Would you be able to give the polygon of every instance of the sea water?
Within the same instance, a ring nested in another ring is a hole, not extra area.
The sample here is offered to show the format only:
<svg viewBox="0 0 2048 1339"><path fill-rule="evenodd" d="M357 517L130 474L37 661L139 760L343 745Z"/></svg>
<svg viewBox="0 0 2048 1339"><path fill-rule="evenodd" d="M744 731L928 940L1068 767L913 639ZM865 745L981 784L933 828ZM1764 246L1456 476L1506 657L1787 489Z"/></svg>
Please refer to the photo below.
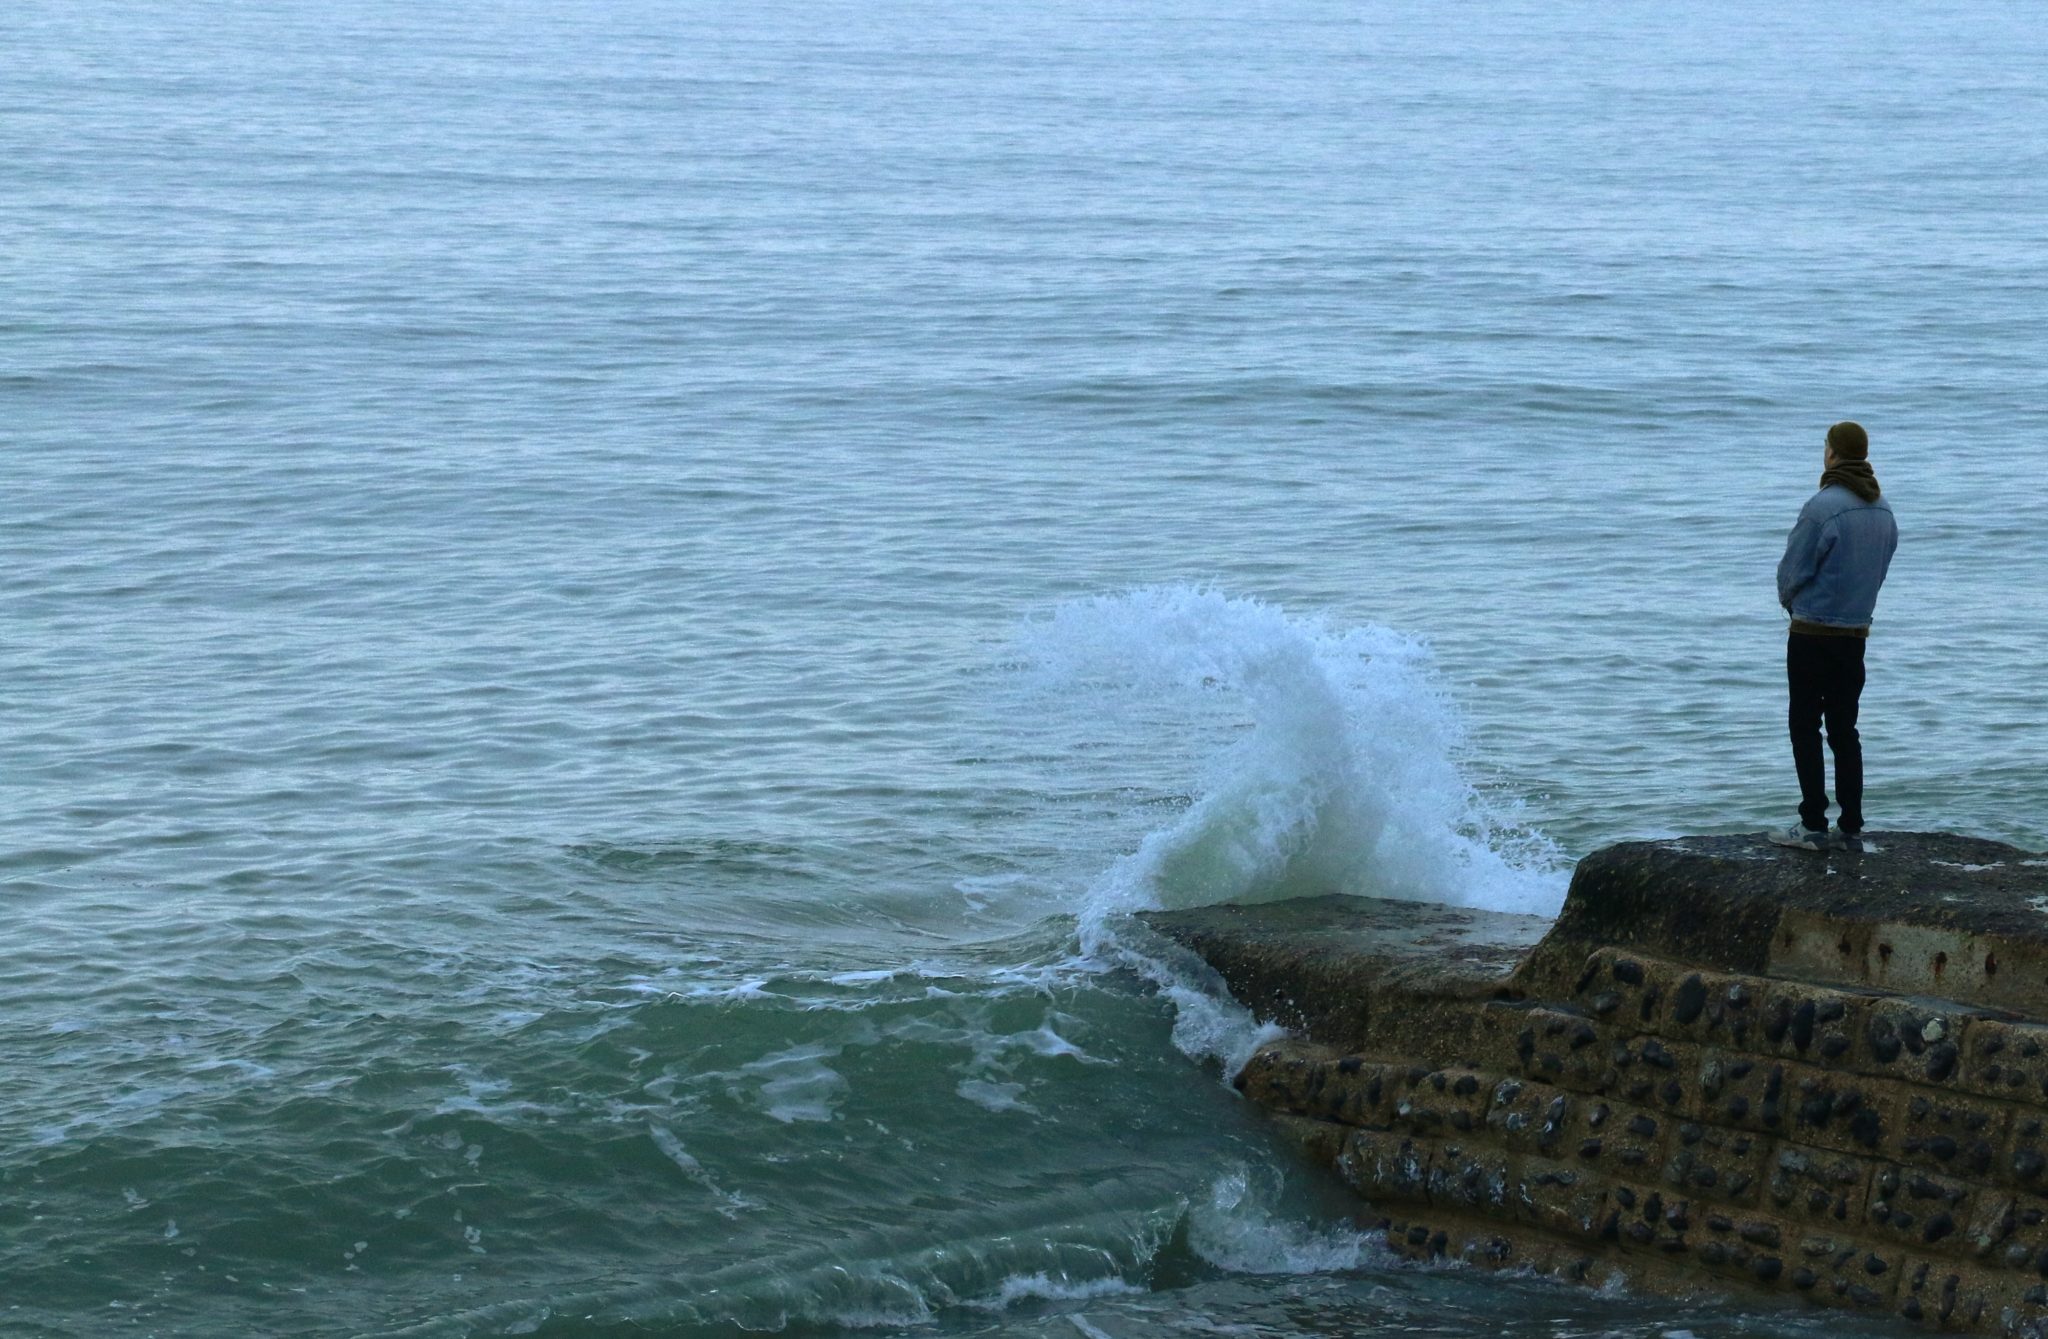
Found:
<svg viewBox="0 0 2048 1339"><path fill-rule="evenodd" d="M624 1334L1723 1336L1842 1333L1836 1320L1391 1263L1350 1199L1291 1155L1225 1081L1264 1030L1131 920L1134 909L1344 891L1536 912L1556 906L1572 859L1607 841L1790 821L1774 562L1834 418L1860 418L1905 533L1870 644L1870 819L2048 845L2044 565L2048 31L2025 6L1075 4L229 3L19 0L0 15L0 1333L57 1336Z"/></svg>

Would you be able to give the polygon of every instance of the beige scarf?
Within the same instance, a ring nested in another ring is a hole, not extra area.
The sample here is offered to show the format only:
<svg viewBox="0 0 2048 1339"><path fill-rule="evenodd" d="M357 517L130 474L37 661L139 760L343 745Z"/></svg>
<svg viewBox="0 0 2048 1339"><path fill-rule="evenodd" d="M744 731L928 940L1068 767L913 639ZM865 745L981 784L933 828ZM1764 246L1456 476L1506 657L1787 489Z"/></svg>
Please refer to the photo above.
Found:
<svg viewBox="0 0 2048 1339"><path fill-rule="evenodd" d="M1838 484L1847 488L1867 503L1874 503L1881 495L1881 490L1868 460L1849 461L1840 460L1822 475L1819 487L1824 488Z"/></svg>

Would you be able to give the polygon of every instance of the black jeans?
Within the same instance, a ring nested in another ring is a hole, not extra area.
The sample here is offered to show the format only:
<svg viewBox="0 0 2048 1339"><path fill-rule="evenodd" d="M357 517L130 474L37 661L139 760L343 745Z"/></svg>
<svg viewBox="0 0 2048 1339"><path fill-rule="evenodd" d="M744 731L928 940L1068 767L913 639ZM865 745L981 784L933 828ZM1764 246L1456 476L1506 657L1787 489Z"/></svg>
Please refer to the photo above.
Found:
<svg viewBox="0 0 2048 1339"><path fill-rule="evenodd" d="M1863 761L1857 725L1858 703L1865 681L1865 638L1791 633L1788 640L1789 728L1794 761L1802 795L1798 816L1809 831L1826 829L1828 801L1820 730L1825 719L1828 745L1834 756L1840 830L1851 835L1862 830Z"/></svg>

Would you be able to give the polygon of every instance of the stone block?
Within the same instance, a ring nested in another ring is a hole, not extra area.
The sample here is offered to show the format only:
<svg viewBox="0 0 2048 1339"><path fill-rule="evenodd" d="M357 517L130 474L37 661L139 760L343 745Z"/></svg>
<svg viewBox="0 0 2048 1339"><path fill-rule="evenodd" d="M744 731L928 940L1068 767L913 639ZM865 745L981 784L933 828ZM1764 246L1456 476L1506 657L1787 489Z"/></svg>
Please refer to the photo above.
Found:
<svg viewBox="0 0 2048 1339"><path fill-rule="evenodd" d="M1334 1072L1341 1053L1328 1046L1288 1039L1259 1048L1233 1080L1238 1090L1257 1105L1294 1115L1321 1115L1324 1104L1323 1092Z"/></svg>
<svg viewBox="0 0 2048 1339"><path fill-rule="evenodd" d="M1390 1204L1426 1204L1431 1163L1436 1150L1430 1142L1391 1132L1355 1130L1347 1135L1335 1165L1340 1177L1365 1199L1383 1208Z"/></svg>
<svg viewBox="0 0 2048 1339"><path fill-rule="evenodd" d="M1652 1251L1664 1256L1681 1258L1689 1251L1687 1235L1693 1228L1692 1201L1684 1195L1666 1196L1660 1189L1635 1183L1617 1182L1608 1186L1609 1219L1615 1241L1623 1250Z"/></svg>
<svg viewBox="0 0 2048 1339"><path fill-rule="evenodd" d="M1454 1259L1485 1267L1523 1269L1579 1282L1598 1277L1599 1252L1583 1243L1561 1242L1499 1224L1434 1210L1415 1210L1403 1208L1378 1220L1374 1226L1383 1233L1388 1250L1407 1259L1422 1261Z"/></svg>
<svg viewBox="0 0 2048 1339"><path fill-rule="evenodd" d="M1584 1099L1575 1110L1577 1119L1570 1135L1577 1140L1568 1146L1582 1163L1601 1166L1610 1175L1631 1179L1651 1177L1663 1161L1677 1122L1675 1117L1631 1104L1600 1097Z"/></svg>
<svg viewBox="0 0 2048 1339"><path fill-rule="evenodd" d="M1312 1114L1351 1126L1385 1128L1392 1122L1395 1107L1408 1081L1408 1067L1371 1061L1359 1056L1347 1056L1328 1064L1325 1076L1308 1109Z"/></svg>
<svg viewBox="0 0 2048 1339"><path fill-rule="evenodd" d="M1805 1233L1788 1259L1788 1286L1816 1303L1874 1312L1888 1308L1895 1291L1905 1254L1888 1245L1874 1245L1844 1233Z"/></svg>
<svg viewBox="0 0 2048 1339"><path fill-rule="evenodd" d="M1643 1178L1655 1174L1674 1123L1672 1118L1642 1107L1594 1094L1579 1093L1531 1080L1511 1079L1494 1086L1484 1119L1489 1134L1504 1148L1577 1162L1615 1176Z"/></svg>
<svg viewBox="0 0 2048 1339"><path fill-rule="evenodd" d="M1380 1106L1375 1108L1393 1128L1430 1137L1469 1135L1483 1127L1491 1092L1498 1082L1491 1076L1462 1068L1404 1072L1387 1085Z"/></svg>
<svg viewBox="0 0 2048 1339"><path fill-rule="evenodd" d="M1966 1032L1961 1071L1956 1081L1959 1088L1977 1095L2037 1104L2048 1098L2048 1025L1991 1018L1974 1019Z"/></svg>
<svg viewBox="0 0 2048 1339"><path fill-rule="evenodd" d="M2015 1114L2006 1145L1997 1156L1994 1173L2001 1182L2023 1192L2048 1193L2048 1122L2048 1117L2037 1108L2019 1110Z"/></svg>
<svg viewBox="0 0 2048 1339"><path fill-rule="evenodd" d="M1582 1015L1551 1008L1528 1009L1523 1030L1517 1034L1515 1046L1523 1075L1582 1091L1599 1091L1605 1086L1607 1066L1604 1041L1613 1031Z"/></svg>
<svg viewBox="0 0 2048 1339"><path fill-rule="evenodd" d="M1702 1045L1753 1051L1760 1050L1762 1006L1768 982L1759 978L1674 967L1675 980L1663 1010L1660 1031L1668 1038L1692 1041Z"/></svg>
<svg viewBox="0 0 2048 1339"><path fill-rule="evenodd" d="M1425 1210L1404 1207L1389 1216L1381 1226L1387 1247L1396 1254L1410 1260L1431 1260L1440 1259L1451 1253L1459 1243L1454 1239L1450 1228L1441 1224Z"/></svg>
<svg viewBox="0 0 2048 1339"><path fill-rule="evenodd" d="M1760 1027L1749 1049L1826 1070L1843 1071L1949 1089L1960 1087L1965 1043L1970 1027L1988 1016L1981 1010L1949 1001L1885 995L1877 992L1787 980L1770 980L1767 986Z"/></svg>
<svg viewBox="0 0 2048 1339"><path fill-rule="evenodd" d="M1756 1049L1762 1015L1761 1005L1769 983L1765 978L1703 970L1609 947L1590 955L1576 984L1572 1002L1615 1029L1704 1045Z"/></svg>
<svg viewBox="0 0 2048 1339"><path fill-rule="evenodd" d="M1465 1048L1469 1053L1461 1057L1469 1069L1559 1082L1566 1074L1568 1066L1574 1075L1582 1075L1590 1068L1582 1054L1597 1043L1600 1030L1587 1018L1550 1006L1489 1000L1477 1009Z"/></svg>
<svg viewBox="0 0 2048 1339"><path fill-rule="evenodd" d="M1771 980L1766 984L1760 1026L1753 1040L1756 1051L1830 1070L1856 1070L1867 1047L1859 1044L1863 1035L1864 1007L1872 995L1804 982Z"/></svg>
<svg viewBox="0 0 2048 1339"><path fill-rule="evenodd" d="M1905 1166L1885 1164L1878 1167L1872 1180L1865 1220L1868 1236L1924 1253L1955 1254L1969 1250L1965 1228L1973 1221L1977 1208L1974 1188L1964 1181Z"/></svg>
<svg viewBox="0 0 2048 1339"><path fill-rule="evenodd" d="M1892 1100L1881 1085L1854 1074L1835 1074L1806 1065L1730 1051L1712 1051L1703 1059L1699 1085L1702 1120L1787 1138L1799 1143L1837 1151L1871 1154L1881 1148L1894 1123L1889 1110Z"/></svg>
<svg viewBox="0 0 2048 1339"><path fill-rule="evenodd" d="M2009 1148L2013 1110L2009 1106L1941 1091L1907 1090L1895 1107L1897 1125L1885 1153L1900 1162L1979 1180L1993 1174L2000 1152Z"/></svg>
<svg viewBox="0 0 2048 1339"><path fill-rule="evenodd" d="M1877 1156L1898 1136L1898 1086L1855 1073L1831 1073L1802 1064L1789 1064L1782 1096L1789 1123L1782 1127L1788 1138L1805 1146Z"/></svg>
<svg viewBox="0 0 2048 1339"><path fill-rule="evenodd" d="M1754 1132L1689 1121L1676 1125L1660 1172L1660 1182L1669 1192L1683 1194L1700 1200L1731 1205L1754 1205L1759 1203L1767 1176L1771 1141Z"/></svg>
<svg viewBox="0 0 2048 1339"><path fill-rule="evenodd" d="M1516 1160L1509 1182L1510 1210L1517 1219L1539 1230L1569 1240L1597 1241L1608 1226L1607 1186L1605 1180L1589 1170L1558 1160L1539 1157L1526 1157Z"/></svg>
<svg viewBox="0 0 2048 1339"><path fill-rule="evenodd" d="M1949 1258L1919 1256L1909 1258L1903 1263L1894 1309L1897 1314L1924 1327L1948 1331L1994 1330L2009 1335L2024 1333L2029 1327L2039 1334L2042 1318L2048 1315L2048 1288L2039 1280L1987 1269Z"/></svg>
<svg viewBox="0 0 2048 1339"><path fill-rule="evenodd" d="M1698 1121L1776 1135L1785 1127L1785 1083L1787 1063L1739 1051L1711 1050L1704 1053L1698 1078L1698 1099L1695 1112Z"/></svg>
<svg viewBox="0 0 2048 1339"><path fill-rule="evenodd" d="M1703 1051L1695 1043L1668 1040L1657 1036L1639 1035L1612 1043L1605 1053L1610 1079L1598 1090L1665 1117L1677 1118L1697 1116L1703 1108L1700 1081Z"/></svg>
<svg viewBox="0 0 2048 1339"><path fill-rule="evenodd" d="M1298 1149L1308 1161L1324 1168L1332 1168L1341 1152L1347 1131L1344 1126L1324 1120L1275 1112L1270 1118L1278 1132Z"/></svg>
<svg viewBox="0 0 2048 1339"><path fill-rule="evenodd" d="M1573 1002L1594 1016L1628 1032L1657 1032L1673 970L1670 964L1615 948L1603 948L1588 956L1573 992Z"/></svg>
<svg viewBox="0 0 2048 1339"><path fill-rule="evenodd" d="M1552 1007L1492 1002L1482 1005L1465 1060L1471 1068L1531 1079L1579 1093L1611 1095L1666 1114L1688 1111L1695 1097L1700 1052L1698 1047Z"/></svg>
<svg viewBox="0 0 2048 1339"><path fill-rule="evenodd" d="M1781 1216L1831 1230L1846 1230L1848 1225L1864 1221L1868 1189L1874 1165L1870 1160L1850 1154L1786 1143L1777 1145L1767 1156L1763 1201Z"/></svg>
<svg viewBox="0 0 2048 1339"><path fill-rule="evenodd" d="M2019 1222L2018 1196L1980 1189L1973 1199L1973 1209L1969 1220L1962 1229L1964 1251L1990 1268L2023 1268L2032 1265L2032 1254L2018 1237ZM2019 1256L2009 1263L2006 1257L2007 1248L2019 1246Z"/></svg>
<svg viewBox="0 0 2048 1339"><path fill-rule="evenodd" d="M1980 1012L1952 1002L1900 996L1873 996L1863 1002L1854 1068L1860 1073L1953 1090L1957 1085L1968 1023Z"/></svg>
<svg viewBox="0 0 2048 1339"><path fill-rule="evenodd" d="M1970 1330L2007 1335L2014 1339L2043 1339L2048 1336L2048 1284L2039 1279L1952 1266L1947 1271L1930 1262L1925 1290L1932 1294L1934 1323L1953 1331ZM1955 1280L1954 1306L1945 1318L1940 1314L1950 1278ZM1917 1261L1908 1277L1918 1275ZM1924 1301L1922 1324L1927 1323ZM1909 1292L1909 1296L1920 1297L1921 1292Z"/></svg>
<svg viewBox="0 0 2048 1339"><path fill-rule="evenodd" d="M2048 1201L2033 1195L1982 1194L1967 1230L1970 1253L1983 1262L2027 1277L2033 1282L2048 1282Z"/></svg>
<svg viewBox="0 0 2048 1339"><path fill-rule="evenodd" d="M1257 1051L1237 1077L1236 1086L1250 1100L1279 1113L1372 1128L1402 1128L1417 1133L1469 1132L1479 1124L1489 1086L1482 1075L1378 1062L1359 1055L1340 1054L1318 1044L1288 1040Z"/></svg>
<svg viewBox="0 0 2048 1339"><path fill-rule="evenodd" d="M1690 1258L1711 1272L1770 1289L1791 1289L1793 1271L1797 1266L1796 1246L1800 1235L1794 1226L1768 1214L1718 1205L1694 1205L1689 1243Z"/></svg>
<svg viewBox="0 0 2048 1339"><path fill-rule="evenodd" d="M1495 1143L1448 1139L1438 1144L1424 1170L1425 1192L1431 1204L1470 1213L1497 1214L1505 1211L1509 1202L1509 1186L1513 1174L1510 1156Z"/></svg>
<svg viewBox="0 0 2048 1339"><path fill-rule="evenodd" d="M1528 1153L1560 1158L1568 1156L1573 1144L1573 1129L1583 1123L1587 1108L1599 1099L1567 1091L1556 1086L1532 1080L1513 1078L1500 1081L1491 1093L1485 1119L1486 1131L1501 1147L1515 1154Z"/></svg>

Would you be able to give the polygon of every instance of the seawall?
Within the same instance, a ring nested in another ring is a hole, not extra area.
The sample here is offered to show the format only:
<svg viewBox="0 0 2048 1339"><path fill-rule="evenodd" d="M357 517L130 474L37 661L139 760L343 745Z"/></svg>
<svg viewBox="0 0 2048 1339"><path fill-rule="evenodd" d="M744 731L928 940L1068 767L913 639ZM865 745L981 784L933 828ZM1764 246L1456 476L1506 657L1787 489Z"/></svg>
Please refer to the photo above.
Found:
<svg viewBox="0 0 2048 1339"><path fill-rule="evenodd" d="M1351 897L1146 914L1151 926L1206 959L1242 1003L1296 1031L1254 1055L1237 1082L1308 1154L1363 1196L1394 1249L1419 1257L1448 1257L1677 1293L1761 1292L1964 1332L2048 1337L2048 859L2002 844L1942 833L1873 833L1862 851L1793 852L1752 837L1701 837L1610 846L1581 862L1557 921Z"/></svg>

